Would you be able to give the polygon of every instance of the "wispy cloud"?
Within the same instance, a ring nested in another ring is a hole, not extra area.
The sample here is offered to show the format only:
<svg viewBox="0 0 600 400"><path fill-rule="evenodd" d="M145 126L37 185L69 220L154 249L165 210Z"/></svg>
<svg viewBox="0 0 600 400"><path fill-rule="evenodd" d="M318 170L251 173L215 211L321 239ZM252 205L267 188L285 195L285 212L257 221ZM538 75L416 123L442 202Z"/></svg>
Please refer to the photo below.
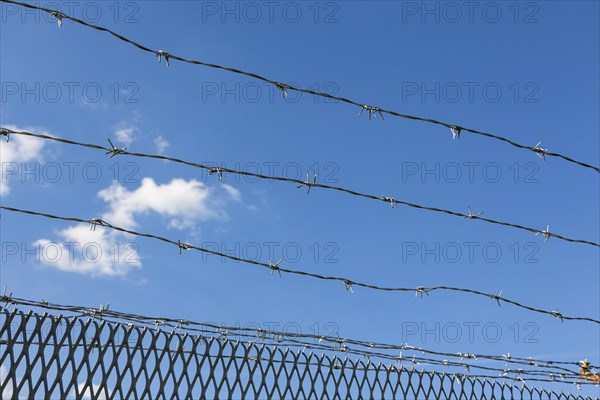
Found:
<svg viewBox="0 0 600 400"><path fill-rule="evenodd" d="M10 383L5 383L8 377L8 370L4 365L0 365L0 385L2 385L6 384L6 385L3 390L3 395L7 398L12 398L13 396L13 390L14 384L13 386L12 379Z"/></svg>
<svg viewBox="0 0 600 400"><path fill-rule="evenodd" d="M47 239L41 239L34 242L39 261L43 264L57 269L61 271L78 273L93 276L124 276L132 270L141 268L141 261L137 250L137 246L130 237L123 235L111 230L97 226L95 230L91 230L88 226L76 225L67 228L58 232L59 240L54 242Z"/></svg>
<svg viewBox="0 0 600 400"><path fill-rule="evenodd" d="M93 399L102 400L108 399L107 398L105 391L101 390L101 386L96 384L92 383L91 387L87 386L85 382L77 384L77 388L79 393L79 399L84 400L89 400ZM69 397L76 398L75 394L75 390L73 389Z"/></svg>
<svg viewBox="0 0 600 400"><path fill-rule="evenodd" d="M113 127L116 140L123 144L127 147L131 145L136 138L137 127L133 126L125 127L124 123L119 123Z"/></svg>
<svg viewBox="0 0 600 400"><path fill-rule="evenodd" d="M1 161L0 186L0 197L7 196L10 192L9 180L18 179L23 169L23 164L31 162L43 162L43 152L45 142L39 139L17 135L13 135L8 142L0 139L0 157ZM48 135L47 132L32 128L20 128L9 124L6 128L17 131L33 131L42 134Z"/></svg>
<svg viewBox="0 0 600 400"><path fill-rule="evenodd" d="M185 228L199 222L215 219L227 219L227 214L224 210L225 198L219 194L215 188L211 188L202 182L194 180L174 179L164 184L157 184L151 177L142 179L140 186L134 190L129 190L117 182L99 192L99 197L109 204L109 210L102 218L128 228L136 228L135 216L152 212L171 218L171 222L177 222L174 226Z"/></svg>
<svg viewBox="0 0 600 400"><path fill-rule="evenodd" d="M161 136L159 136L154 139L154 143L156 147L156 150L158 154L163 154L166 149L170 146L170 143L165 139Z"/></svg>
<svg viewBox="0 0 600 400"><path fill-rule="evenodd" d="M225 220L229 217L225 210L227 202L241 202L241 195L237 189L223 185L212 187L195 180L174 179L167 183L161 184L148 177L142 180L140 186L131 190L116 182L98 192L98 196L107 204L108 210L100 217L109 223L128 229L136 229L139 225L137 217L153 213L165 218L167 227L181 230L188 229L193 236L197 235L199 224L209 220ZM126 275L133 270L140 269L142 265L137 246L132 236L98 226L94 229L84 225L75 225L57 232L58 241L54 242L48 239L37 240L34 244L38 252L38 258L42 264L63 271L84 274L94 277L101 276L113 277Z"/></svg>

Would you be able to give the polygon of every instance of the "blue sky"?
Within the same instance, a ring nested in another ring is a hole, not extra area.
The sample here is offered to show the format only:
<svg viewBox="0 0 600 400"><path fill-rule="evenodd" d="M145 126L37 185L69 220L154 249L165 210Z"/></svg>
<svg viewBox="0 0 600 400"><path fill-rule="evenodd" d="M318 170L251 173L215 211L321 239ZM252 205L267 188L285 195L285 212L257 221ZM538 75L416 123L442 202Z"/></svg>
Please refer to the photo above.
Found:
<svg viewBox="0 0 600 400"><path fill-rule="evenodd" d="M390 117L370 121L354 107L290 93L287 101L273 88L238 75L172 61L170 66L104 34L66 21L61 29L45 15L2 5L1 61L2 125L105 145L108 138L132 151L166 154L196 161L297 178L317 172L319 181L432 206L465 212L467 205L491 218L509 221L595 242L599 237L599 182L597 173L554 158L542 161L535 154L465 132L457 141L446 128ZM537 144L598 166L599 162L599 7L597 2L485 2L470 11L460 3L361 1L279 3L271 12L258 2L260 16L244 2L145 1L135 3L75 2L61 10L112 29L142 43L178 55L252 71L274 79L326 91L374 105L497 133L528 145ZM223 183L199 170L160 161L108 156L92 150L14 137L2 146L3 180L1 204L83 218L103 217L110 222L267 262L285 257L284 266L376 284L408 287L446 285L481 290L568 315L599 317L599 251L594 247L541 238L525 232L403 207L396 208L328 191L311 190L309 195L291 185L227 177ZM148 240L90 231L89 227L2 212L2 284L20 297L83 305L111 304L111 308L143 314L166 315L233 325L255 323L280 329L295 323L306 333L332 334L331 322L342 336L416 345L444 351L518 355L567 360L600 360L599 326L582 322L565 322L465 294L434 293L421 300L410 294L377 293L362 288L348 294L340 284L287 276L280 279L258 268L188 251L179 257L177 248ZM78 243L74 261L48 262L26 251L43 248L45 241ZM101 262L83 263L80 249L89 241L104 245ZM140 263L124 261L129 254Z"/></svg>

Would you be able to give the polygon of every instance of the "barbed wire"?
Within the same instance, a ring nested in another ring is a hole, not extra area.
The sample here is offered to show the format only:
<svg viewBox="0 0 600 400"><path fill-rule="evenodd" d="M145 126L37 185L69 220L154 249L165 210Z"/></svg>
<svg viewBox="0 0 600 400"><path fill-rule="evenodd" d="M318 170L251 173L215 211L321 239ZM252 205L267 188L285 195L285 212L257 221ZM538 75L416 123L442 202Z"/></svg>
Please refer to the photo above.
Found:
<svg viewBox="0 0 600 400"><path fill-rule="evenodd" d="M551 370L532 370L489 367L473 364L474 356L465 355L471 363L462 361L457 362L420 357L415 354L411 356L397 356L384 353L350 348L345 343L350 343L349 339L334 338L329 340L333 345L324 345L324 337L319 337L319 343L312 343L296 339L308 336L300 334L290 338L286 337L287 333L279 333L262 330L255 330L253 335L243 333L236 335L235 339L231 338L232 334L228 331L236 329L232 327L219 326L211 329L199 323L200 328L193 329L188 327L192 322L180 320L170 324L164 319L154 319L150 323L140 319L145 317L133 317L119 313L112 312L103 306L99 309L81 307L65 306L58 307L47 302L36 303L26 300L19 300L11 301L11 297L0 298L0 301L7 303L6 310L12 304L26 304L31 306L78 313L91 319L97 318L108 323L120 324L124 321L133 321L140 326L172 335L178 334L182 331L193 333L197 339L202 338L211 338L222 341L231 341L240 342L250 345L272 345L278 347L299 348L303 353L308 349L326 351L347 355L357 355L365 358L369 364L373 364L372 358L395 362L398 370L404 369L403 362L409 363L413 371L417 365L429 365L460 368L470 372L471 368L485 371L500 372L496 378L505 379L521 378L525 376L548 376L555 381L559 378L563 383L568 378L580 378L579 374L571 370L561 368L542 366ZM97 343L91 342L87 345L93 348L102 346L98 339ZM248 341L236 339L241 337L252 340ZM60 315L56 317L59 321L64 316ZM173 328L169 333L165 328ZM509 374L516 374L515 378L509 376ZM14 345L19 343L11 341ZM128 326L134 325L128 322ZM17 311L16 306L13 312Z"/></svg>
<svg viewBox="0 0 600 400"><path fill-rule="evenodd" d="M2 205L0 208L8 211L66 221L90 224L93 228L100 226L136 236L154 239L177 246L180 254L185 250L194 250L269 269L272 275L276 272L280 278L282 273L297 275L327 281L337 281L343 283L347 292L354 292L353 287L361 287L374 290L389 292L412 292L421 297L435 291L441 291L460 292L489 298L496 301L499 306L503 302L534 312L552 316L562 321L569 320L585 321L600 324L600 320L587 317L578 317L566 316L557 310L549 311L529 306L501 296L502 291L498 295L470 289L446 286L437 286L431 287L419 286L415 288L401 287L388 287L354 281L345 277L329 276L304 271L285 268L279 266L283 259L274 264L272 262L266 263L236 256L184 243L153 234L138 232L113 225L99 218L89 220L73 217L64 217L51 214L10 207Z"/></svg>
<svg viewBox="0 0 600 400"><path fill-rule="evenodd" d="M13 297L11 293L7 295L6 287L0 299L4 306L0 304L0 308L7 308L11 305L26 305L32 307L79 313L102 320L108 316L123 320L134 321L138 323L152 325L156 328L165 327L173 328L172 332L184 330L196 333L209 333L227 337L229 332L233 332L241 337L265 339L270 336L274 342L279 343L285 338L294 344L305 345L309 343L293 341L298 338L311 339L323 343L332 343L339 346L340 342L366 349L364 355L375 349L381 350L400 351L406 350L453 358L460 358L460 361L484 359L503 362L510 364L533 366L545 368L557 368L569 373L573 370L555 366L581 366L581 362L538 359L530 357L526 358L514 356L509 353L500 356L470 353L453 353L436 351L420 347L411 346L407 343L399 345L345 338L323 335L280 331L267 329L236 326L227 326L197 322L182 319L159 317L149 317L110 310L108 305L97 308L53 304L45 300L40 301L30 300ZM589 367L593 369L598 367L590 363Z"/></svg>
<svg viewBox="0 0 600 400"><path fill-rule="evenodd" d="M474 364L479 359L477 355L466 353L448 354L453 357L461 357L459 362L420 357L415 354L411 356L394 355L374 351L375 343L369 343L369 350L353 349L347 345L361 342L351 339L274 331L259 329L233 327L166 318L147 317L110 310L108 306L102 306L98 309L78 306L68 306L15 298L5 293L0 298L0 302L5 303L0 309L7 309L12 305L22 305L71 313L120 325L123 321L134 322L145 328L153 328L158 331L181 336L180 332L185 330L183 337L187 336L187 332L196 334L197 339L202 337L216 340L241 342L250 346L263 345L285 346L289 348L298 348L303 352L308 349L327 351L361 356L367 358L367 365L375 365L370 358L376 358L395 362L386 368L400 370L406 368L401 362L409 362L413 371L417 365L428 365L459 368L468 372L472 369L500 373L496 376L487 375L487 378L516 380L523 382L526 376L528 380L548 382L595 384L591 382L567 381L568 378L581 378L581 374L571 370L550 365L551 361L545 361L546 365L538 364L529 359L526 365L546 368L546 370L535 370L488 367ZM426 353L425 349L402 345L400 349ZM253 340L247 341L232 339L230 331L242 332L235 336ZM98 339L98 343L91 342L85 345L93 348L102 346ZM318 339L319 343L310 343L299 339ZM541 376L549 376L549 379L534 379ZM186 352L178 346L177 352ZM591 369L590 376L597 374ZM63 316L52 317L60 320ZM169 333L165 328L173 328ZM264 343L270 339L274 343ZM13 340L12 344L20 344ZM325 345L326 341L333 345ZM15 306L13 313L18 311ZM580 363L572 364L581 366Z"/></svg>
<svg viewBox="0 0 600 400"><path fill-rule="evenodd" d="M435 207L426 206L386 196L377 196L341 187L318 183L315 175L311 181L309 176L303 181L298 179L279 176L272 176L222 167L217 167L189 161L163 155L155 155L128 151L124 149L116 148L109 139L110 147L105 147L100 145L80 142L58 137L24 131L17 131L4 127L0 127L0 133L5 136L14 135L20 135L38 138L103 151L111 157L118 155L131 156L169 161L205 170L212 174L217 174L220 181L224 174L230 174L254 177L260 179L281 182L289 182L295 184L297 188L306 187L308 192L312 188L318 188L332 190L354 196L391 204L392 207L403 205L423 210L446 214L464 219L478 220L525 231L544 236L546 242L550 237L573 243L577 243L600 247L600 243L579 239L575 239L550 232L549 226L544 230L537 229L513 223L501 221L481 216L482 212L473 213L468 205L468 213L462 213Z"/></svg>
<svg viewBox="0 0 600 400"><path fill-rule="evenodd" d="M56 18L60 26L62 26L62 20L67 19L79 24L101 31L105 32L122 41L132 45L143 51L154 54L160 62L164 57L167 67L170 60L176 60L187 63L226 71L242 75L271 84L284 93L284 98L288 90L313 95L338 101L360 107L359 116L366 111L370 120L378 115L383 119L383 114L386 114L407 119L443 126L451 130L453 138L459 138L462 131L498 140L511 145L516 148L528 150L534 153L544 160L546 156L557 157L574 164L600 172L600 168L556 152L552 152L540 147L541 141L534 146L524 145L499 135L429 118L422 117L405 114L360 102L346 98L332 95L328 93L316 91L295 86L270 79L255 73L211 63L186 58L161 50L154 50L104 27L92 24L77 18L58 11L31 4L24 3L12 0L0 0L4 2L18 5L26 8L35 9L46 12Z"/></svg>
<svg viewBox="0 0 600 400"><path fill-rule="evenodd" d="M600 168L575 160L558 153L553 153L539 147L540 142L534 147L522 145L503 137L469 128L425 118L406 115L372 106L364 105L355 101L289 85L270 80L259 75L235 69L193 60L189 60L161 51L157 51L147 48L108 29L90 24L58 12L40 7L9 0L0 0L5 2L48 12L55 16L61 26L63 17L73 21L111 34L121 40L134 45L142 50L154 53L165 58L166 63L170 59L221 69L240 74L271 83L283 91L291 90L333 99L361 107L360 114L366 109L370 118L378 114L383 118L382 113L444 126L451 129L453 134L459 137L461 130L500 140L519 148L530 150L541 156L554 156L579 165L600 172ZM113 156L120 154L169 160L206 169L218 173L230 173L253 176L264 179L287 181L306 186L308 191L313 187L337 190L358 196L388 202L393 205L402 204L417 208L440 212L471 219L479 219L488 222L512 227L543 235L547 238L554 237L563 240L600 246L598 243L566 238L549 232L549 229L542 231L513 224L482 218L470 212L466 215L446 210L422 206L401 201L389 197L368 195L338 187L318 184L309 180L304 181L279 177L273 177L222 168L209 167L168 157L127 152L123 149L117 149L111 144L111 149L98 146L93 148L106 150ZM134 235L157 239L178 245L180 249L188 250L193 249L218 255L239 261L267 267L273 271L310 276L314 278L343 281L347 289L354 285L379 290L416 291L411 288L383 288L351 281L344 278L329 277L281 268L278 263L274 265L256 262L215 252L152 235L139 233L114 226L102 221L97 221L103 226ZM450 290L482 295L534 311L551 315L563 320L583 320L600 323L600 321L587 318L564 316L556 311L549 312L532 308L501 297L467 289L440 286L431 288L417 287L416 292L421 294L436 290ZM7 210L77 222L92 222L75 218L68 218L5 207L0 207ZM463 366L463 364L450 362L442 365ZM435 363L437 360L417 358L422 361ZM534 374L538 371L520 371L524 374ZM555 380L529 379L535 381L551 382ZM61 140L65 143L84 145L76 142ZM497 370L493 368L474 366L474 368ZM502 361L515 362L514 359L506 358ZM423 352L430 352L419 348L413 348ZM475 377L486 377L479 375L471 375ZM45 138L57 140L51 137Z"/></svg>

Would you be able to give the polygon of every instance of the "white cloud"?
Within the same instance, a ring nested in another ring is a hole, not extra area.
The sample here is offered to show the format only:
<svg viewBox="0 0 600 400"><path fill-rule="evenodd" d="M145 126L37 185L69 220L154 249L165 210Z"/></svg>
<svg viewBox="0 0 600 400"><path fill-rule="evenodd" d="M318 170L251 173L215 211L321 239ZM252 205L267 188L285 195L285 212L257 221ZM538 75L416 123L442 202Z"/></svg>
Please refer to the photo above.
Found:
<svg viewBox="0 0 600 400"><path fill-rule="evenodd" d="M41 239L34 242L37 258L41 263L65 272L73 272L93 276L124 276L132 270L141 268L141 263L136 244L129 235L127 236L97 225L94 231L88 225L78 225L69 227L59 232L60 241L51 241L47 239Z"/></svg>
<svg viewBox="0 0 600 400"><path fill-rule="evenodd" d="M168 219L167 227L179 229L189 229L194 236L198 231L198 223L210 220L223 220L229 218L224 208L228 201L241 202L241 196L238 190L228 185L214 188L195 180L174 179L164 184L158 184L151 178L144 178L136 189L130 190L117 182L98 192L98 196L108 204L108 210L100 217L107 222L126 229L136 229L138 225L137 216L155 213ZM62 271L79 273L94 276L124 276L132 270L139 269L142 265L132 236L98 226L92 231L88 225L79 225L69 227L58 232L59 242L53 242L47 239L41 239L35 242L39 261L43 264Z"/></svg>
<svg viewBox="0 0 600 400"><path fill-rule="evenodd" d="M171 222L177 221L174 225L189 227L195 223L215 219L226 219L227 215L223 208L225 199L218 195L214 188L210 188L203 183L195 180L174 179L167 184L158 184L151 178L144 178L137 190L129 191L116 181L109 187L97 193L109 205L110 211L104 214L102 218L106 220L127 228L135 228L137 224L134 218L136 214L146 214L154 212L171 218Z"/></svg>
<svg viewBox="0 0 600 400"><path fill-rule="evenodd" d="M91 387L86 387L86 383L83 382L78 384L79 399L84 400L90 400L93 398L99 400L103 400L107 399L105 390L100 391L101 387L98 385L92 383ZM73 389L70 397L75 397L75 390ZM93 390L94 397L92 397L92 392Z"/></svg>
<svg viewBox="0 0 600 400"><path fill-rule="evenodd" d="M77 398L75 389L72 389L67 397L69 399L89 400L94 399L103 400L107 399L107 394L105 390L101 390L101 385L92 383L92 390L90 390L90 387L86 387L86 383L82 382L77 385L79 396ZM13 379L0 393L3 399L13 399L14 390L21 384L22 377L16 376L16 385L13 385ZM0 385L4 384L8 374L8 369L4 365L0 365ZM19 395L17 399L26 399L20 395ZM27 391L27 383L24 386L24 391ZM108 387L109 392L113 390L112 388ZM31 394L27 397L31 399ZM92 391L95 397L92 397Z"/></svg>
<svg viewBox="0 0 600 400"><path fill-rule="evenodd" d="M154 141L158 154L163 154L163 153L170 145L170 143L165 139L161 136L159 136L154 139Z"/></svg>
<svg viewBox="0 0 600 400"><path fill-rule="evenodd" d="M138 138L137 136L138 128L136 124L140 121L140 116L136 113L130 121L121 121L116 124L112 127L116 140L121 143L126 147L128 147Z"/></svg>
<svg viewBox="0 0 600 400"><path fill-rule="evenodd" d="M137 128L133 127L129 127L127 128L115 129L115 135L117 140L122 143L127 147L131 145L133 142L135 138L134 134L137 130Z"/></svg>
<svg viewBox="0 0 600 400"><path fill-rule="evenodd" d="M232 199L236 202L240 202L241 200L241 194L239 190L232 186L227 184L222 184L222 187Z"/></svg>
<svg viewBox="0 0 600 400"><path fill-rule="evenodd" d="M8 195L10 191L9 180L19 179L26 163L31 162L39 162L43 161L42 151L44 147L44 141L40 139L18 135L11 135L7 143L4 139L0 139L0 157L1 161L0 184L0 197ZM30 131L42 134L49 134L46 132L29 128L23 129L10 125L5 127L15 131Z"/></svg>
<svg viewBox="0 0 600 400"><path fill-rule="evenodd" d="M7 379L8 371L8 370L4 365L0 365L0 385L4 384L5 380ZM11 379L11 383L7 385L6 386L3 391L3 395L7 398L12 398L13 394L13 382Z"/></svg>
<svg viewBox="0 0 600 400"><path fill-rule="evenodd" d="M102 101L98 101L92 102L85 98L84 98L80 101L79 105L85 108L87 107L88 108L93 110L97 110L99 109L104 110L108 109L108 105Z"/></svg>

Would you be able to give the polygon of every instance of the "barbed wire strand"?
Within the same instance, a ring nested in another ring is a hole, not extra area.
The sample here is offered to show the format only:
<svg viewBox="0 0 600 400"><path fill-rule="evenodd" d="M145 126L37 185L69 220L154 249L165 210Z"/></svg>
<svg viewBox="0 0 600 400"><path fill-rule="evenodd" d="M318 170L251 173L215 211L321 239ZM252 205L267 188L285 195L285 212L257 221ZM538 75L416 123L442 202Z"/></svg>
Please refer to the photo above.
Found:
<svg viewBox="0 0 600 400"><path fill-rule="evenodd" d="M92 24L77 18L58 11L31 4L10 0L0 0L0 1L46 12L54 16L62 26L62 19L66 19L99 31L105 32L122 41L132 45L141 50L156 55L160 58L164 57L168 66L169 60L176 60L187 63L222 70L241 75L272 84L284 93L288 90L313 95L338 101L360 107L361 112L366 109L369 117L386 114L407 119L443 126L452 130L453 135L459 136L461 131L467 132L498 140L517 148L531 151L543 158L547 156L560 158L571 163L600 172L600 167L579 161L563 154L549 151L539 147L541 142L534 146L524 145L499 135L433 119L404 114L395 111L373 106L346 98L332 95L328 93L311 90L287 84L264 77L258 74L220 65L197 60L189 59L160 50L154 50L104 27Z"/></svg>
<svg viewBox="0 0 600 400"><path fill-rule="evenodd" d="M192 322L179 320L170 324L164 319L154 319L150 322L144 321L139 318L132 318L128 316L113 316L113 314L122 314L111 312L107 309L98 309L68 306L58 308L46 302L36 304L32 301L11 301L11 298L0 298L0 301L7 302L7 311L10 304L26 304L34 307L79 313L92 319L98 318L103 321L119 324L125 321L133 321L142 327L151 328L170 334L178 333L182 330L191 333L201 333L195 337L213 338L219 340L239 341L251 345L263 345L286 346L292 348L300 348L303 352L307 349L344 353L364 357L372 363L371 357L394 362L401 366L403 362L411 363L413 369L417 365L432 365L464 369L470 372L471 368L487 371L500 372L499 376L505 379L511 379L508 374L516 374L520 377L525 376L549 376L553 379L578 378L579 374L569 369L545 365L540 366L550 370L532 370L489 367L473 364L473 359L477 360L476 355L466 354L450 354L454 357L462 357L460 362L419 357L415 354L402 356L401 352L399 356L384 353L350 348L343 343L351 343L350 339L333 338L328 341L334 345L327 345L323 343L325 337L318 337L319 343L312 343L296 339L310 337L311 335L297 334L290 338L286 338L283 333L278 333L261 330L254 330L255 334L241 333L235 336L253 340L247 341L231 338L230 330L236 330L232 327L222 326L213 326L212 330L206 329L202 323L200 329L193 329L188 327ZM404 346L404 350L410 349L417 353L417 348ZM529 361L528 365L538 365ZM94 342L89 346L98 346ZM166 328L173 328L169 333ZM471 362L464 362L464 358ZM271 333L274 337L268 337ZM16 306L13 312L17 311Z"/></svg>
<svg viewBox="0 0 600 400"><path fill-rule="evenodd" d="M185 62L202 65L214 68L224 69L233 72L238 73L271 83L284 90L288 89L333 99L359 106L368 110L380 113L385 113L405 118L428 122L444 126L448 128L467 131L473 133L501 140L506 142L516 147L530 150L539 154L541 149L537 146L536 147L524 146L502 137L468 128L424 118L405 115L375 107L363 105L354 101L339 97L332 96L326 93L322 93L295 87L270 80L255 74L216 65L193 60L189 60L176 56L147 48L120 35L112 31L105 28L86 23L87 22L60 13L60 16L101 31L105 31L122 40L134 45L143 50L157 54L160 53L164 54L170 58ZM600 168L595 167L575 160L557 153L552 153L545 151L541 151L544 155L560 157L566 160L585 167L594 169L600 173ZM56 15L56 11L36 6L9 0L0 0L9 3L13 3L25 7L38 9ZM319 185L315 184L314 186L339 190L344 191L348 191L342 188L328 187L326 185ZM546 231L540 231L518 226L512 226L515 227L524 228L532 232L548 234ZM466 291L464 289L460 289L445 287L437 287L441 289ZM472 216L449 212L448 213L454 215L473 218ZM504 301L518 305L497 296L486 295ZM591 320L586 318L573 318L561 316L561 319L578 319ZM132 231L127 233L150 237L152 235L139 234ZM282 270L283 272L296 273L301 271ZM144 156L148 157L148 155L128 153L130 155ZM224 169L224 172L234 173L237 171ZM566 239L554 234L549 235L564 240ZM381 198L363 195L363 197L369 197L380 200ZM358 286L370 287L368 285L363 285L352 282ZM276 177L265 177L263 178L278 180ZM298 183L304 183L297 180L289 180ZM126 230L119 229L111 226L112 228L126 232ZM153 158L161 158L161 156L150 156ZM589 244L598 245L597 243L586 242ZM257 176L257 174L249 174L247 175ZM432 210L447 212L446 210ZM330 278L340 280L344 278ZM180 160L177 162L189 163ZM467 292L478 293L475 291L469 291ZM361 195L358 192L352 194ZM15 209L9 209L12 211L18 211ZM551 316L556 314L552 311ZM89 222L81 220L78 222ZM265 264L260 264L264 266L270 266ZM170 161L177 161L174 158ZM486 221L496 223L496 221ZM404 204L402 201L397 203ZM10 208L3 207L5 210ZM592 320L594 323L599 321ZM422 207L426 209L432 208ZM247 262L252 260L244 260ZM477 218L484 220L484 218Z"/></svg>
<svg viewBox="0 0 600 400"><path fill-rule="evenodd" d="M205 170L211 173L218 173L220 180L224 174L230 174L253 177L264 180L295 183L297 187L318 188L337 191L354 196L391 204L392 206L403 205L413 208L430 211L467 219L478 220L489 223L526 231L539 235L543 235L547 240L551 237L573 243L577 243L600 247L600 243L579 239L575 239L551 232L547 229L543 230L528 227L518 224L483 217L478 213L474 214L470 212L466 214L436 207L426 206L401 200L391 197L368 194L341 187L323 184L308 179L304 181L297 179L278 176L272 176L227 168L211 166L162 155L154 155L128 151L124 149L118 149L113 146L105 147L100 145L80 142L58 137L24 131L17 131L4 127L0 127L1 135L19 135L33 137L103 151L112 156L123 155L169 161Z"/></svg>
<svg viewBox="0 0 600 400"><path fill-rule="evenodd" d="M494 356L469 353L454 353L433 351L420 347L411 346L406 343L402 345L395 345L362 341L354 339L343 338L339 336L325 336L321 335L291 332L284 332L259 328L225 326L207 323L203 323L186 320L160 317L146 317L134 314L128 314L108 309L102 306L98 309L75 306L68 306L53 304L46 301L39 301L20 299L12 297L12 293L6 297L6 291L0 299L0 303L4 302L8 306L12 304L21 304L33 307L78 313L94 317L99 316L102 320L106 315L116 318L143 324L152 324L156 326L157 321L161 321L161 326L172 327L173 331L183 329L187 331L213 334L217 332L237 332L238 336L264 339L271 334L273 340L280 344L284 337L293 344L310 345L306 342L293 341L298 338L318 340L319 344L327 342L340 346L343 342L369 349L360 354L369 355L372 349L389 350L397 351L408 350L440 356L461 358L460 360L486 359L520 365L537 366L545 368L557 368L564 372L572 373L570 369L555 366L558 365L581 366L580 362L541 360L540 359L516 357L510 355ZM598 367L590 365L592 369Z"/></svg>
<svg viewBox="0 0 600 400"><path fill-rule="evenodd" d="M549 382L558 382L559 377L563 383L576 383L565 381L565 378L579 378L580 374L569 369L551 366L552 361L543 361L547 365L540 365L528 358L526 365L550 368L550 370L532 370L489 367L473 364L471 360L485 357L467 353L447 354L453 357L460 357L461 361L457 362L420 357L415 354L411 356L397 356L379 352L359 350L348 348L344 343L352 344L359 341L354 340L295 333L291 334L281 332L247 328L218 326L213 324L199 323L183 320L149 317L121 313L102 307L98 309L75 306L65 306L52 304L46 301L39 302L15 298L11 296L2 295L0 302L7 303L4 308L8 311L8 306L18 304L32 307L64 311L89 317L93 319L97 317L103 321L120 324L124 321L133 321L146 328L153 323L155 329L159 329L166 333L165 328L172 328L170 334L178 333L182 330L188 332L203 333L198 338L202 336L219 340L241 341L237 339L230 339L231 335L230 331L251 331L253 335L242 333L235 336L254 339L250 342L240 341L249 345L270 345L264 341L273 340L274 346L300 347L303 351L307 349L346 353L365 357L372 364L371 357L396 362L402 368L402 362L409 362L414 369L415 365L431 365L460 368L470 372L471 368L486 371L501 372L496 378L509 379L515 379L525 376L549 376L551 380L543 380ZM403 345L400 349L425 353L424 349ZM320 343L310 343L295 339L302 338L318 339ZM332 346L323 345L323 340L335 344ZM200 326L200 329L190 329L190 325ZM369 343L369 349L375 348L375 344ZM497 361L512 361L509 359L502 359ZM98 346L98 344L90 343L89 346ZM263 340L257 344L256 339ZM514 378L507 375L516 374ZM464 362L463 358L471 362ZM571 363L576 366L580 363ZM13 312L17 311L16 306Z"/></svg>
<svg viewBox="0 0 600 400"><path fill-rule="evenodd" d="M100 225L117 231L133 235L157 240L177 246L181 250L194 250L269 269L272 274L276 272L280 275L284 273L296 275L328 281L339 281L345 285L346 291L350 291L354 287L359 287L388 292L413 292L417 296L429 295L430 292L441 291L461 292L489 298L494 300L499 304L503 302L534 312L552 316L562 321L569 320L585 321L600 324L600 320L587 317L576 317L566 316L556 310L549 311L529 306L501 296L471 289L446 286L440 286L428 287L420 286L416 288L398 287L387 287L358 282L343 277L329 276L303 271L290 269L279 266L281 260L276 264L247 259L184 243L149 233L142 233L116 226L97 218L89 220L73 217L64 217L51 214L10 207L2 205L0 209L13 212L49 218L58 220L90 224L94 226Z"/></svg>

